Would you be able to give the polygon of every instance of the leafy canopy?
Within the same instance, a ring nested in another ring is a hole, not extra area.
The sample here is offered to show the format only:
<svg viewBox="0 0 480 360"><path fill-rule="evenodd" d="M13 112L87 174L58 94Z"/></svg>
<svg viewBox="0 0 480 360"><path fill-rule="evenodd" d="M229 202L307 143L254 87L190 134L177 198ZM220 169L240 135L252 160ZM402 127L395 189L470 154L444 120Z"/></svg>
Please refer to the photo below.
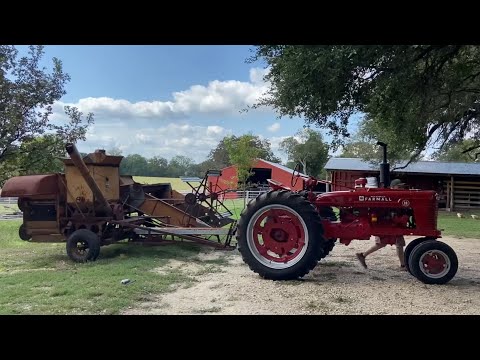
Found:
<svg viewBox="0 0 480 360"><path fill-rule="evenodd" d="M58 170L59 163L56 158L65 154L64 146L66 142L75 142L79 140L84 140L88 126L93 122L93 114L88 114L84 120L83 114L75 108L66 106L65 111L68 120L56 123L52 121L51 116L53 112L52 105L66 93L65 86L70 79L69 75L63 72L61 60L53 57L53 67L50 72L44 67L39 66L45 51L42 46L30 46L27 56L19 57L18 50L14 46L0 45L0 185L8 178L12 176L54 171Z"/></svg>
<svg viewBox="0 0 480 360"><path fill-rule="evenodd" d="M480 46L472 45L323 45L316 46L284 45L262 45L255 48L255 53L249 61L263 60L270 69L265 78L271 85L269 90L255 107L265 105L272 106L280 116L303 117L307 124L313 124L327 130L332 136L332 148L345 143L350 135L347 126L353 113L363 113L373 136L383 136L379 140L387 143L390 147L403 150L410 155L411 160L416 160L427 146L441 148L447 144L458 142L466 138L480 139ZM480 149L480 142L476 140L475 146Z"/></svg>

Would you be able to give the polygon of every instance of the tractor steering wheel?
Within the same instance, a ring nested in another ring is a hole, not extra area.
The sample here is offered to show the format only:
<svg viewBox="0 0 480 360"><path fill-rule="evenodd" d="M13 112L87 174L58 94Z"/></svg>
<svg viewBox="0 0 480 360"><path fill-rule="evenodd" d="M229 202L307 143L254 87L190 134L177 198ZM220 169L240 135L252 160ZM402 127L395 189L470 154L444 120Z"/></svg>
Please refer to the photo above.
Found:
<svg viewBox="0 0 480 360"><path fill-rule="evenodd" d="M300 170L300 165L301 164L297 163L293 171L291 180L291 184L292 188L296 186L297 183L299 178L300 178L300 173L299 168ZM297 172L297 174L295 177L295 172Z"/></svg>

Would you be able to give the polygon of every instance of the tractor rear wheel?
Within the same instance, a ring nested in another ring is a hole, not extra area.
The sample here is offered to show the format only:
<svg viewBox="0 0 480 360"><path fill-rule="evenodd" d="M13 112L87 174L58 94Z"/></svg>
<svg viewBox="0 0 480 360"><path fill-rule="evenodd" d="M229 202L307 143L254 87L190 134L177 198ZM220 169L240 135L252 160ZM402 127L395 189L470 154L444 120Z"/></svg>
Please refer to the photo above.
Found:
<svg viewBox="0 0 480 360"><path fill-rule="evenodd" d="M453 249L445 243L434 240L430 240L421 243L414 248L409 258L409 266L412 274L418 279L424 283L429 284L444 284L451 280L456 274L458 267L458 259Z"/></svg>
<svg viewBox="0 0 480 360"><path fill-rule="evenodd" d="M67 254L72 261L79 262L95 261L99 255L100 251L100 243L99 239L97 235L91 231L86 229L80 229L75 231L71 234L67 240L66 247Z"/></svg>
<svg viewBox="0 0 480 360"><path fill-rule="evenodd" d="M325 244L323 248L323 253L321 257L322 259L326 257L333 249L335 245L337 239L333 238L331 239L326 240Z"/></svg>
<svg viewBox="0 0 480 360"><path fill-rule="evenodd" d="M250 202L242 213L238 223L237 236L238 249L245 263L263 278L275 280L287 280L296 279L305 275L316 266L318 262L324 255L324 247L328 245L326 240L323 236L323 229L320 217L315 207L300 194L285 190L278 190L263 194Z"/></svg>
<svg viewBox="0 0 480 360"><path fill-rule="evenodd" d="M411 254L416 246L424 242L430 240L434 240L432 239L427 238L423 237L425 238L419 238L415 239L408 243L408 244L405 249L404 254L404 258L405 266L408 272L413 275L409 266L409 259Z"/></svg>

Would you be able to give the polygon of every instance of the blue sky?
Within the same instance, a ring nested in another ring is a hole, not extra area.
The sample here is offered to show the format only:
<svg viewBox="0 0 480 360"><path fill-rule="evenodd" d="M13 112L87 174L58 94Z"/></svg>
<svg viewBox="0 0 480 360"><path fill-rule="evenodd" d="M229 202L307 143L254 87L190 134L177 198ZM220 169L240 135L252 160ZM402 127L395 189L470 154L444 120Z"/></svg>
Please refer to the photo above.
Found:
<svg viewBox="0 0 480 360"><path fill-rule="evenodd" d="M301 119L277 119L271 108L240 113L243 108L254 103L269 86L263 82L264 66L260 63L248 64L244 61L251 55L252 46L153 46L149 45L143 46L87 46L71 45L67 46L45 46L45 65L50 66L52 56L61 59L65 70L72 77L66 88L67 94L54 106L55 112L53 119L60 121L64 119L63 105L77 106L83 113L94 112L96 122L89 130L86 141L78 144L80 151L89 152L97 148L119 147L125 155L137 153L147 157L160 156L168 159L176 155L186 155L198 162L204 160L212 148L226 135L239 135L250 132L271 140L273 151L285 160L285 156L278 151L278 143L285 137L293 135L304 126Z"/></svg>

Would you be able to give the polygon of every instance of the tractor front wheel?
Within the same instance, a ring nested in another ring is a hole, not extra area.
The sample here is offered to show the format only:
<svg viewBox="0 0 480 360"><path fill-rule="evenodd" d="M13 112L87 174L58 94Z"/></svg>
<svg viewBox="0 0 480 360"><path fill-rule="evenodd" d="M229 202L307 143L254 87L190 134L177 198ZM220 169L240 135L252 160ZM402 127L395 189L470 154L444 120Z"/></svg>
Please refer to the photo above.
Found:
<svg viewBox="0 0 480 360"><path fill-rule="evenodd" d="M72 261L79 262L95 261L99 255L100 251L100 243L99 239L97 235L91 231L86 229L80 229L75 231L71 234L67 240L66 247L67 254Z"/></svg>
<svg viewBox="0 0 480 360"><path fill-rule="evenodd" d="M296 279L305 275L314 268L324 254L324 248L327 244L323 234L323 229L320 217L314 206L301 195L290 191L280 190L267 193L261 195L249 203L242 213L238 224L237 235L238 249L244 261L252 270L264 278L274 280L287 280Z"/></svg>
<svg viewBox="0 0 480 360"><path fill-rule="evenodd" d="M430 240L434 240L425 237L423 238L419 238L415 239L408 243L408 244L405 249L404 254L404 260L406 268L407 269L409 273L413 275L409 265L409 259L411 254L416 246L424 242Z"/></svg>
<svg viewBox="0 0 480 360"><path fill-rule="evenodd" d="M458 259L453 249L445 243L434 240L430 240L421 243L414 248L409 258L409 265L411 273L418 279L424 283L429 284L444 284L451 280L456 274L458 267Z"/></svg>

